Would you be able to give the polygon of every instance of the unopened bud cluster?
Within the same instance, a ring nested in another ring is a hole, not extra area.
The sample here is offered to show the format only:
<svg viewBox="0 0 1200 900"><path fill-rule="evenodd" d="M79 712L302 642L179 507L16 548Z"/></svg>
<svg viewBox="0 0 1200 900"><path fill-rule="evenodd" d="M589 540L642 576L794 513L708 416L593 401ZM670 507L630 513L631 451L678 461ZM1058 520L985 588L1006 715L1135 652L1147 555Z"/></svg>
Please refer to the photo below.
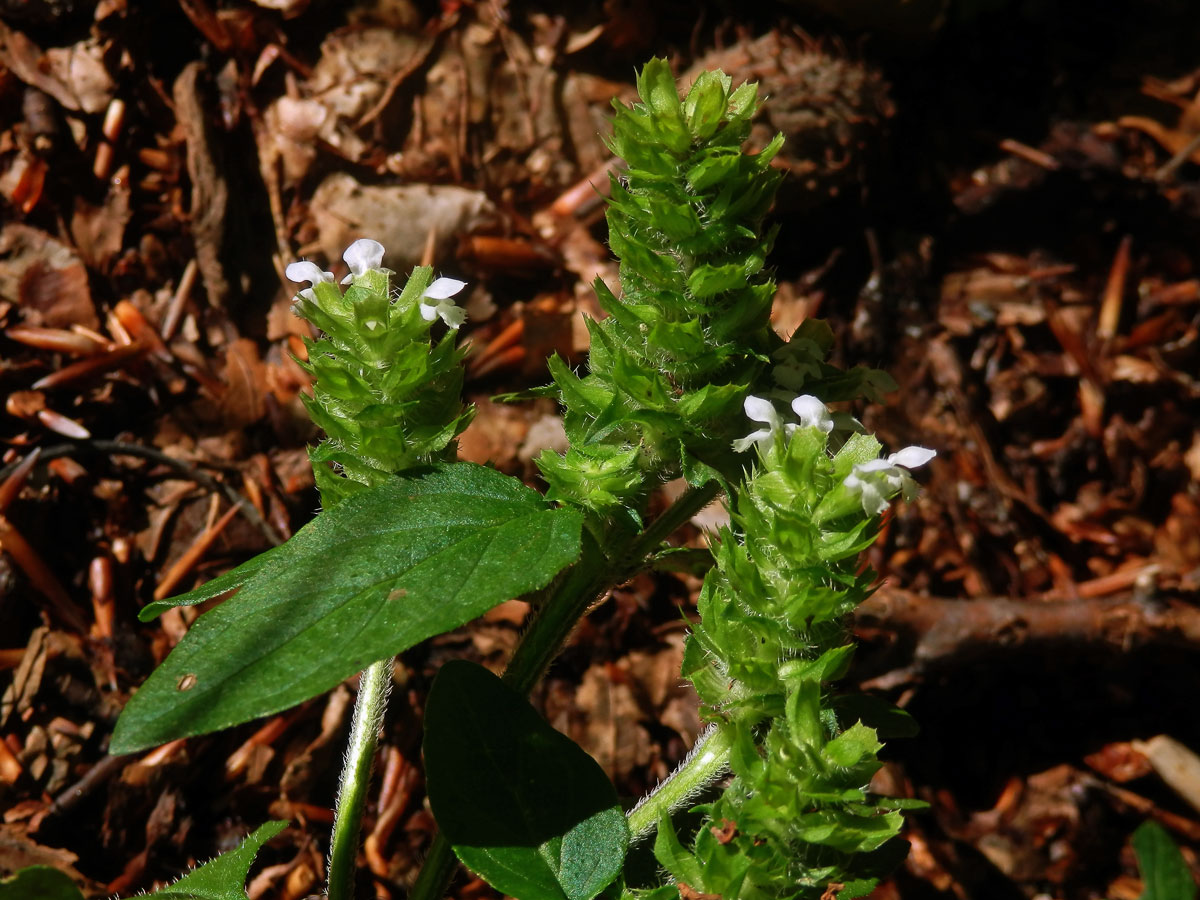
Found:
<svg viewBox="0 0 1200 900"><path fill-rule="evenodd" d="M553 498L589 508L607 525L625 519L636 524L644 495L660 480L682 474L694 486L715 478L738 481L743 463L732 448L746 396L782 386L833 401L855 398L891 386L886 376L862 368L844 372L824 363L833 337L822 323L808 323L786 344L770 327L769 318L775 286L764 264L776 232L762 225L781 177L769 164L783 143L780 136L756 155L741 150L757 106L756 84L733 85L721 71L701 74L681 100L665 60L648 62L637 80L641 102L628 106L616 101L611 147L629 166L613 183L608 218L610 247L620 259L621 297L597 280L596 290L607 319L589 322L591 341L588 375L579 376L557 357L550 364L572 450L563 457L548 451L538 460Z"/></svg>
<svg viewBox="0 0 1200 900"><path fill-rule="evenodd" d="M620 259L620 298L599 281L595 287L608 319L591 323L590 373L580 378L558 359L551 364L573 450L566 457L546 452L539 461L553 497L587 507L609 519L623 510L637 510L649 486L683 471L695 484L725 470L737 471L729 447L731 424L738 416L744 396L768 368L770 352L780 343L767 324L775 286L763 267L774 235L761 229L780 177L768 166L780 142L753 156L741 151L756 105L756 86L748 83L733 90L729 77L716 71L701 75L681 101L666 61L650 61L637 79L641 102L630 107L616 101L611 148L628 162L628 169L613 181L608 218L610 247Z"/></svg>

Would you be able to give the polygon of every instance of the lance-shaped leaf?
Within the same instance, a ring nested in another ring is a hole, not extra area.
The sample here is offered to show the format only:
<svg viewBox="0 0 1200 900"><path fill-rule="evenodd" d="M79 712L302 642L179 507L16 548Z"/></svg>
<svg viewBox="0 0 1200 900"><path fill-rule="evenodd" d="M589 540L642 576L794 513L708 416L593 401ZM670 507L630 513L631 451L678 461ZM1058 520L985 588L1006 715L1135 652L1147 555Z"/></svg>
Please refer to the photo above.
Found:
<svg viewBox="0 0 1200 900"><path fill-rule="evenodd" d="M167 887L148 895L147 900L246 900L245 882L249 869L262 845L282 831L288 824L283 821L273 821L260 826L235 849L216 857Z"/></svg>
<svg viewBox="0 0 1200 900"><path fill-rule="evenodd" d="M429 796L435 818L461 860L494 887L518 900L590 900L618 877L630 835L613 786L599 765L571 740L554 729L518 694L481 666L464 661L451 661L441 668L426 705L424 750Z"/></svg>
<svg viewBox="0 0 1200 900"><path fill-rule="evenodd" d="M127 753L181 737L209 732L284 709L327 690L372 663L467 622L505 600L542 586L578 556L581 519L575 511L549 508L542 497L511 478L481 466L457 462L361 491L323 513L246 575L224 580L224 591L242 580L238 593L202 617L126 706L109 747L114 753Z"/></svg>

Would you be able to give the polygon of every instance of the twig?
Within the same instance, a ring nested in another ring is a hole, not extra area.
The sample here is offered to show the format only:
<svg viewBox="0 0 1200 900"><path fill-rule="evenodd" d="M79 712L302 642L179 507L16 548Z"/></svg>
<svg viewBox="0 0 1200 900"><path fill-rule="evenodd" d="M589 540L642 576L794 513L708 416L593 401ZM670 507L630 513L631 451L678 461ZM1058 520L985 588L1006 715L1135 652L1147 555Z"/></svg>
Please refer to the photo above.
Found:
<svg viewBox="0 0 1200 900"><path fill-rule="evenodd" d="M1133 592L1114 597L1074 599L1056 602L989 597L966 600L923 597L906 591L883 588L861 605L854 616L857 630L906 633L914 640L913 665L907 673L913 676L934 663L942 663L961 658L977 662L978 658L972 651L982 648L1015 648L1046 641L1110 645L1123 651L1150 644L1165 644L1193 648L1200 646L1200 610L1184 605L1171 606L1139 601Z"/></svg>
<svg viewBox="0 0 1200 900"><path fill-rule="evenodd" d="M1154 179L1159 182L1165 181L1173 175L1200 147L1200 133L1198 133L1178 151L1161 167L1154 174Z"/></svg>
<svg viewBox="0 0 1200 900"><path fill-rule="evenodd" d="M175 458L152 447L120 441L89 439L81 441L56 445L41 449L38 462L44 463L58 458L74 456L86 451L109 455L122 455L146 459L170 467L211 491L223 494L231 504L241 509L246 518L274 545L283 544L283 539L270 524L266 522L250 502L232 487L199 470L195 464ZM0 468L0 483L11 476L25 461L18 461Z"/></svg>
<svg viewBox="0 0 1200 900"><path fill-rule="evenodd" d="M113 775L120 771L134 759L127 755L118 756L107 755L95 764L76 782L61 792L53 801L48 811L49 815L68 813L95 789L103 784Z"/></svg>

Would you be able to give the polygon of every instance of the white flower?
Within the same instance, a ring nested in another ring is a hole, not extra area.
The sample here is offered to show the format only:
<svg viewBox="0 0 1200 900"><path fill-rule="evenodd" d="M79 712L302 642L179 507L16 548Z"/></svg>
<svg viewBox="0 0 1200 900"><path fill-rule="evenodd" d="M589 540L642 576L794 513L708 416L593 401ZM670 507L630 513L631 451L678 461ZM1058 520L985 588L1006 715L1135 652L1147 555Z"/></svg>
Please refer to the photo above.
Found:
<svg viewBox="0 0 1200 900"><path fill-rule="evenodd" d="M733 449L737 452L743 452L755 444L769 444L781 428L789 435L797 426L783 423L780 416L771 401L760 397L749 395L744 399L744 407L747 417L754 421L766 424L766 428L756 430L746 437L733 441Z"/></svg>
<svg viewBox="0 0 1200 900"><path fill-rule="evenodd" d="M335 279L331 272L321 270L316 264L309 261L299 261L288 264L285 271L286 277L293 282L308 282L314 286L319 283L326 282L332 283ZM311 301L316 298L311 287L299 291L299 296Z"/></svg>
<svg viewBox="0 0 1200 900"><path fill-rule="evenodd" d="M814 427L827 434L834 429L834 421L827 408L819 399L811 395L801 395L794 398L791 403L791 407L800 420L801 425L805 427Z"/></svg>
<svg viewBox="0 0 1200 900"><path fill-rule="evenodd" d="M872 516L882 513L888 506L887 496L893 496L897 490L901 490L906 501L915 495L916 485L908 470L928 463L937 454L934 450L916 446L910 446L883 458L856 464L844 483L847 489L860 494L864 511Z"/></svg>
<svg viewBox="0 0 1200 900"><path fill-rule="evenodd" d="M369 239L358 239L351 244L344 253L343 258L350 269L350 273L340 283L345 284L360 277L370 270L382 268L382 262L385 251L383 246L379 242Z"/></svg>
<svg viewBox="0 0 1200 900"><path fill-rule="evenodd" d="M447 326L453 329L459 328L465 320L465 310L455 305L450 298L466 286L466 282L450 278L440 277L433 282L422 295L422 302L420 306L420 314L425 321L431 321L440 316ZM430 303L423 302L427 299L435 302Z"/></svg>

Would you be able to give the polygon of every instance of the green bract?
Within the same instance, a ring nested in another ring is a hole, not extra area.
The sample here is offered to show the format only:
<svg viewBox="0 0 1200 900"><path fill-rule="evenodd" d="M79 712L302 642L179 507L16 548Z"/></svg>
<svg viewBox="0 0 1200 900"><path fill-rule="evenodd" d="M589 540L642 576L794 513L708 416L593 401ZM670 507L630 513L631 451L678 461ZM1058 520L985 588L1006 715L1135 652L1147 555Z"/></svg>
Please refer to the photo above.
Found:
<svg viewBox="0 0 1200 900"><path fill-rule="evenodd" d="M612 178L608 218L610 247L620 259L620 298L599 280L595 286L606 320L588 323L591 339L588 375L578 376L557 357L549 362L572 448L564 457L548 451L538 460L552 498L589 508L604 528L621 518L636 524L643 499L655 482L682 474L695 486L713 478L737 480L742 465L730 445L743 423L742 405L747 393L802 388L827 400L850 399L892 386L886 375L861 368L847 373L823 363L833 338L824 323L807 322L786 345L770 328L769 317L775 286L764 264L776 231L762 227L782 175L769 164L783 143L780 135L756 156L742 151L758 101L756 84L733 86L721 71L701 74L681 102L666 60L653 59L637 78L641 102L628 107L616 100L611 148L629 164L625 172Z"/></svg>

